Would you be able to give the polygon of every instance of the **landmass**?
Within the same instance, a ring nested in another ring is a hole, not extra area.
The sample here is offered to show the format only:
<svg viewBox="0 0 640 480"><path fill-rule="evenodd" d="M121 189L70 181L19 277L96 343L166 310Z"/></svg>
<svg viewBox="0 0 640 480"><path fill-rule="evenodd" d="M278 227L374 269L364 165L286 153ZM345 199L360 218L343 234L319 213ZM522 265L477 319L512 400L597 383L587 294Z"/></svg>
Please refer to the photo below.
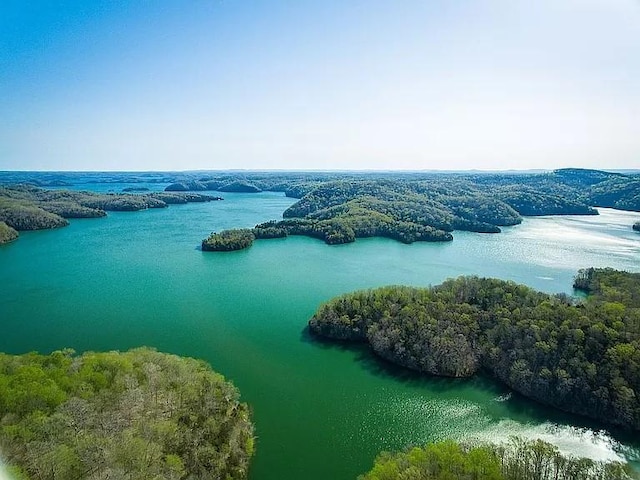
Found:
<svg viewBox="0 0 640 480"><path fill-rule="evenodd" d="M245 180L213 180L201 179L199 180L193 180L174 183L166 187L164 191L203 191L207 190L212 191L230 192L239 193L256 193L262 191L259 187Z"/></svg>
<svg viewBox="0 0 640 480"><path fill-rule="evenodd" d="M190 202L208 202L222 198L194 193L174 193L164 192L144 194L104 194L89 192L62 190L49 190L34 186L21 184L21 185L0 186L0 222L12 230L0 228L0 243L5 243L3 239L15 239L13 232L57 228L67 226L70 218L97 218L106 216L108 211L136 211L152 208L164 208L171 204L182 204Z"/></svg>
<svg viewBox="0 0 640 480"><path fill-rule="evenodd" d="M634 229L632 230L639 231L640 233L640 221L636 222L635 222L632 228Z"/></svg>
<svg viewBox="0 0 640 480"><path fill-rule="evenodd" d="M183 184L189 190L202 190L215 191L234 184L249 185L263 191L285 192L288 196L299 198L321 184L334 181L388 180L393 181L424 181L437 184L442 181L444 188L452 186L471 188L482 193L499 194L508 198L512 196L522 196L525 200L514 198L513 202L521 202L523 210L528 202L534 208L528 214L517 209L521 215L539 214L544 215L556 212L584 211L585 206L613 208L632 211L640 211L640 175L636 172L618 172L571 168L539 173L517 172L440 172L436 171L390 172L264 172L257 171L179 172L36 172L0 171L0 184L31 184L37 186L47 186L74 185L90 183L124 183ZM576 203L563 205L563 200ZM533 198L525 198L531 193Z"/></svg>
<svg viewBox="0 0 640 480"><path fill-rule="evenodd" d="M597 215L597 206L640 212L640 175L607 171L568 168L541 173L500 172L496 173L478 172L447 173L429 172L114 172L0 172L0 184L23 182L35 185L64 185L84 183L130 183L135 185L127 188L138 190L135 183L166 183L165 192L136 195L137 200L117 198L116 194L102 202L76 202L86 209L75 209L75 216L99 216L96 210L158 208L164 204L184 202L184 198L166 197L170 195L191 195L190 201L203 201L199 191L245 192L281 192L298 201L283 213L283 218L254 226L254 237L258 239L297 235L304 235L320 239L329 244L349 243L361 238L374 236L392 238L407 244L417 241L451 241L455 231L469 231L483 233L499 233L504 226L518 225L524 216L557 215ZM49 212L64 218L71 218L72 212L60 215L68 206L65 199L62 205L49 207ZM44 225L63 226L64 221L40 218ZM36 212L25 212L36 218Z"/></svg>
<svg viewBox="0 0 640 480"><path fill-rule="evenodd" d="M247 405L239 402L238 390L202 361L165 354L146 348L139 348L128 352L88 353L76 355L70 350L56 351L47 356L33 353L17 356L0 354L0 449L12 479L79 479L116 478L143 479L245 479L254 447L253 429Z"/></svg>
<svg viewBox="0 0 640 480"><path fill-rule="evenodd" d="M123 192L136 193L142 192L146 192L150 190L148 187L126 187L122 189Z"/></svg>
<svg viewBox="0 0 640 480"><path fill-rule="evenodd" d="M509 281L474 277L461 277L430 288L392 286L343 295L321 306L309 321L311 334L331 339L367 342L376 354L398 365L429 374L456 377L472 376L482 369L518 392L541 403L627 429L640 430L640 274L591 268L577 273L574 286L587 292L587 298L582 301L563 295L549 295Z"/></svg>
<svg viewBox="0 0 640 480"><path fill-rule="evenodd" d="M10 243L18 238L18 232L13 228L8 226L4 221L0 221L0 244Z"/></svg>
<svg viewBox="0 0 640 480"><path fill-rule="evenodd" d="M256 225L257 229L267 228L278 229L282 236L304 235L320 239L329 244L349 243L364 237L387 237L406 243L418 241L451 241L455 230L489 233L501 233L501 227L519 224L524 216L559 215L597 215L596 206L619 208L629 210L640 209L640 177L594 170L562 169L542 174L438 174L405 173L335 174L326 178L315 178L305 181L284 176L282 182L273 177L270 184L265 178L252 179L253 183L264 190L284 189L285 195L300 199L283 213L284 219ZM210 179L199 186L206 189L220 189L220 179Z"/></svg>
<svg viewBox="0 0 640 480"><path fill-rule="evenodd" d="M533 480L557 480L561 479L590 480L630 480L639 477L627 464L616 462L604 462L564 455L553 445L541 440L531 440L515 437L507 443L460 444L452 441L430 443L423 447L415 447L399 453L383 453L377 457L371 471L358 477L358 480Z"/></svg>

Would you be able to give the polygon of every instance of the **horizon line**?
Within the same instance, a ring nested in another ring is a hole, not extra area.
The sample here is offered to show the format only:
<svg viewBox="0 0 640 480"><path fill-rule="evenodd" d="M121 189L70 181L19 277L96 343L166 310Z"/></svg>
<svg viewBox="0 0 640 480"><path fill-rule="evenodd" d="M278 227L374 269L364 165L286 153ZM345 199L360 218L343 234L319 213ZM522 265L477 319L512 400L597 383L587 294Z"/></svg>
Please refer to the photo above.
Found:
<svg viewBox="0 0 640 480"><path fill-rule="evenodd" d="M596 168L574 167L560 167L560 168L486 169L294 169L286 169L282 168L266 169L239 168L233 169L198 169L176 170L98 170L42 170L32 169L22 170L16 169L0 170L0 174L7 173L127 173L167 173L176 174L181 173L185 174L192 173L276 173L543 173L564 170L576 170L614 172L640 172L640 169L626 168Z"/></svg>

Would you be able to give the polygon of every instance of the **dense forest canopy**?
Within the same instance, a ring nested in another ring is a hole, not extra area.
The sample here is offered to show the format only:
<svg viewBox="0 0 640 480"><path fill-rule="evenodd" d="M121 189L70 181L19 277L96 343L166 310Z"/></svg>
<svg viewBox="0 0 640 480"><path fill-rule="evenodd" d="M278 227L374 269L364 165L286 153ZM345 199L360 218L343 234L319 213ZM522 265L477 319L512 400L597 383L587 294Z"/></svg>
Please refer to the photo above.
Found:
<svg viewBox="0 0 640 480"><path fill-rule="evenodd" d="M230 251L243 249L251 246L255 237L250 229L231 229L218 233L212 232L208 238L202 241L201 247L203 251Z"/></svg>
<svg viewBox="0 0 640 480"><path fill-rule="evenodd" d="M453 230L464 230L484 233L500 233L501 227L519 224L524 216L555 215L594 215L598 213L592 206L614 207L629 210L640 210L640 177L593 170L564 169L542 174L505 174L361 173L335 174L326 178L314 178L308 181L301 181L299 176L283 174L282 181L276 181L277 176L272 178L247 175L245 180L263 190L284 190L286 195L300 199L283 213L284 220L269 222L270 226L278 229L286 235L305 235L324 240L327 244L348 243L364 237L378 236L391 238L406 243L417 241L451 241ZM230 182L229 177L195 181L197 189L221 189Z"/></svg>
<svg viewBox="0 0 640 480"><path fill-rule="evenodd" d="M214 191L237 184L248 185L254 190L286 192L291 197L300 198L322 184L335 181L359 182L366 181L424 182L433 185L441 183L463 195L476 191L491 195L500 187L513 190L513 187L527 187L525 191L540 195L534 206L538 212L559 207L551 204L544 206L546 195L560 197L560 201L569 202L564 207L570 210L576 208L583 211L585 206L618 208L625 210L640 211L640 175L619 173L585 169L567 168L543 173L501 172L433 172L265 172L256 171L192 172L18 172L8 171L0 172L0 185L24 183L42 187L105 183L115 183L182 184L190 190L209 190Z"/></svg>
<svg viewBox="0 0 640 480"><path fill-rule="evenodd" d="M515 390L542 403L628 429L640 430L640 274L615 271L611 269L586 269L577 274L575 286L590 293L583 302L563 295L548 295L510 281L473 277L461 277L431 288L386 287L343 295L321 306L309 322L310 331L316 335L336 339L368 342L375 353L390 361L415 370L431 374L458 377L470 376L483 369Z"/></svg>
<svg viewBox="0 0 640 480"><path fill-rule="evenodd" d="M618 462L601 462L564 455L554 446L541 440L527 440L518 437L510 439L509 443L469 445L448 441L429 444L423 447L415 447L400 453L382 453L376 459L372 469L357 480L630 480L638 477L629 466Z"/></svg>
<svg viewBox="0 0 640 480"><path fill-rule="evenodd" d="M195 191L253 192L268 191L281 192L299 200L283 213L284 219L268 222L268 232L262 224L256 226L255 238L271 238L292 235L306 235L323 240L329 244L350 243L361 237L381 236L407 243L418 241L451 241L454 229L486 233L500 233L501 227L519 224L524 216L569 214L586 215L597 214L597 206L640 211L640 176L583 169L561 169L544 173L464 173L408 172L198 172L100 173L78 172L0 172L0 184L20 182L32 184L0 189L0 219L16 230L65 226L67 218L102 216L109 210L135 210L164 207L168 204L219 199ZM52 192L34 187L69 185L83 183L168 183L164 193L146 193L142 195L94 194L83 192Z"/></svg>
<svg viewBox="0 0 640 480"><path fill-rule="evenodd" d="M49 355L28 354L19 356L0 354L0 450L14 480L29 479L101 479L106 478L139 480L218 479L246 479L254 438L247 405L238 401L238 391L204 362L160 353L143 347L127 352L87 353L77 356L71 351L56 351Z"/></svg>
<svg viewBox="0 0 640 480"><path fill-rule="evenodd" d="M18 238L18 232L14 229L8 226L4 221L0 221L0 244L8 243Z"/></svg>

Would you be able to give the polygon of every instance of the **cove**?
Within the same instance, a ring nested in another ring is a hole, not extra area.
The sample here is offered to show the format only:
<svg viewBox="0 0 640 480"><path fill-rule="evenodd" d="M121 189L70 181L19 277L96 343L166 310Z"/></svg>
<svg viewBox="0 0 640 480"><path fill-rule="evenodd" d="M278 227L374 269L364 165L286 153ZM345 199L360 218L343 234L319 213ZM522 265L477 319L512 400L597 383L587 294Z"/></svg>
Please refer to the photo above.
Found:
<svg viewBox="0 0 640 480"><path fill-rule="evenodd" d="M474 274L514 280L548 292L571 292L572 277L580 267L610 267L638 272L640 261L640 235L630 229L640 215L603 209L598 217L532 217L495 235L455 232L453 242L440 244L418 243L407 245L384 239L362 239L350 245L328 246L318 240L301 237L259 241L246 251L218 253L201 252L196 248L211 231L241 227L276 218L295 200L269 192L259 194L225 194L222 202L171 206L167 209L128 213L111 213L104 219L74 220L69 227L54 231L23 232L18 241L0 248L0 350L10 353L46 352L65 347L83 350L123 350L142 345L206 360L240 388L243 400L251 404L258 440L250 477L254 480L291 479L352 479L369 468L379 450L400 449L407 445L448 438L502 439L511 434L542 437L568 452L600 459L638 460L640 442L627 435L525 400L490 379L452 380L416 375L376 359L363 347L320 343L306 335L305 324L320 303L348 291L391 284L426 286L454 276Z"/></svg>

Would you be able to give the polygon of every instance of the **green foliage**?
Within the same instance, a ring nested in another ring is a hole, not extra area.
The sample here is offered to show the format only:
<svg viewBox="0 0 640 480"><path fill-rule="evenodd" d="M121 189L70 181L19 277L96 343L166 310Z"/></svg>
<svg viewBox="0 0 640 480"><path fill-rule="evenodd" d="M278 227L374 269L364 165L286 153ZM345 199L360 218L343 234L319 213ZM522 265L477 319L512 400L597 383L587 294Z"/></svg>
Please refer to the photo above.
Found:
<svg viewBox="0 0 640 480"><path fill-rule="evenodd" d="M232 251L247 248L251 246L255 237L253 231L250 229L232 229L230 230L226 230L219 233L213 233L206 239L202 241L202 251Z"/></svg>
<svg viewBox="0 0 640 480"><path fill-rule="evenodd" d="M253 430L247 406L238 402L238 391L204 362L160 353L143 348L123 353L87 353L76 357L72 351L58 351L48 355L28 354L20 356L0 355L0 447L9 466L21 478L56 479L111 478L148 479L245 479L253 447Z"/></svg>
<svg viewBox="0 0 640 480"><path fill-rule="evenodd" d="M58 228L68 225L68 221L60 216L28 203L24 203L11 199L6 199L0 198L0 220L13 229L19 231Z"/></svg>
<svg viewBox="0 0 640 480"><path fill-rule="evenodd" d="M306 235L321 239L330 244L351 242L358 238L372 236L388 237L407 243L418 241L447 241L453 239L449 233L455 229L486 233L500 233L500 227L521 223L520 215L597 214L596 210L588 206L584 197L584 181L590 185L611 179L607 173L594 171L588 174L578 170L556 172L546 175L440 175L422 176L380 175L376 178L364 175L358 178L346 176L329 181L291 185L286 191L288 195L301 199L284 212L285 220L277 223L278 227L285 229L288 235ZM584 179L589 174L592 183Z"/></svg>
<svg viewBox="0 0 640 480"><path fill-rule="evenodd" d="M616 176L593 186L588 190L588 197L590 202L594 205L598 206L615 208L623 210L640 211L640 178Z"/></svg>
<svg viewBox="0 0 640 480"><path fill-rule="evenodd" d="M452 239L451 234L427 226L423 226L407 222L394 222L383 215L376 213L367 214L355 212L351 212L350 214L325 220L307 219L288 219L275 223L268 222L279 231L283 231L288 235L304 235L323 240L328 244L336 244L351 243L357 238L377 236L392 238L407 243L411 243L415 241L447 241ZM255 228L262 229L264 224L260 224Z"/></svg>
<svg viewBox="0 0 640 480"><path fill-rule="evenodd" d="M515 185L513 186L503 187L496 190L496 196L519 212L521 215L530 216L567 214L588 215L597 215L598 211L579 201L568 199L561 194L541 191L528 186Z"/></svg>
<svg viewBox="0 0 640 480"><path fill-rule="evenodd" d="M18 238L18 232L14 229L6 224L4 221L0 221L0 245L3 244L8 243Z"/></svg>
<svg viewBox="0 0 640 480"><path fill-rule="evenodd" d="M64 218L96 218L106 216L106 212L104 210L83 206L74 202L68 201L52 201L48 202L42 202L39 204L41 209Z"/></svg>
<svg viewBox="0 0 640 480"><path fill-rule="evenodd" d="M252 230L253 234L256 239L262 239L283 238L287 236L287 231L284 227L279 227L275 221L271 221L262 224L256 225L256 227Z"/></svg>
<svg viewBox="0 0 640 480"><path fill-rule="evenodd" d="M614 302L622 303L627 307L634 309L640 308L640 274L621 271L610 268L588 268L579 270L574 279L574 288L582 290L592 295L591 301L610 304Z"/></svg>
<svg viewBox="0 0 640 480"><path fill-rule="evenodd" d="M232 184L250 185L260 190L284 192L289 197L301 199L326 184L332 182L373 182L389 186L395 190L399 186L401 195L419 194L437 202L450 197L477 197L490 198L512 206L521 215L539 215L585 213L590 214L595 213L588 206L599 206L640 211L639 186L640 176L585 169L568 168L546 173L525 174L517 173L458 173L452 174L420 172L407 173L327 172L323 173L311 172L214 172L204 173L147 172L135 173L107 172L0 172L0 184L30 183L41 186L58 186L79 183L141 182L150 183L173 183L167 187L167 191L191 191L218 190ZM375 189L362 194L382 199L379 191ZM344 198L338 203L345 203L348 199ZM442 228L434 224L428 224L436 228ZM304 217L306 212L295 216ZM477 228L471 225L464 228ZM395 201L403 198L388 199Z"/></svg>
<svg viewBox="0 0 640 480"><path fill-rule="evenodd" d="M308 193L298 202L284 212L284 218L307 218L327 220L337 218L378 214L386 216L388 222L402 222L449 232L455 228L487 232L500 232L498 225L512 225L521 222L518 213L504 203L480 192L462 181L436 182L412 181L384 180L340 181L325 183Z"/></svg>
<svg viewBox="0 0 640 480"><path fill-rule="evenodd" d="M221 198L194 193L198 191L277 191L300 200L284 212L284 221L272 223L267 229L258 224L252 233L257 238L278 238L288 235L305 235L321 239L330 244L348 243L362 237L381 236L407 243L418 241L451 241L454 229L486 233L499 233L502 227L521 223L521 215L598 214L592 205L640 211L640 177L586 169L561 169L554 172L535 174L344 173L254 172L238 174L221 172L203 173L52 173L0 172L0 182L31 182L41 185L66 185L77 181L104 182L174 182L161 193L131 195L43 190L29 185L0 188L0 220L14 226L1 215L13 215L14 221L29 228L49 228L65 225L65 218L100 216L111 210L128 211L164 207L168 204L217 200ZM12 199L14 203L9 213L3 206L2 199Z"/></svg>
<svg viewBox="0 0 640 480"><path fill-rule="evenodd" d="M255 185L243 180L238 180L233 182L229 183L218 188L219 191L226 192L251 193L256 193L262 190Z"/></svg>
<svg viewBox="0 0 640 480"><path fill-rule="evenodd" d="M529 440L515 437L505 444L497 444L463 445L450 441L428 444L423 447L415 447L400 453L382 453L376 458L373 468L366 474L359 476L359 480L561 480L630 480L637 477L628 466L619 462L602 462L562 455L556 447L541 440Z"/></svg>
<svg viewBox="0 0 640 480"><path fill-rule="evenodd" d="M386 287L344 295L321 306L309 322L311 332L324 337L368 342L375 353L391 361L412 369L432 374L459 377L469 376L483 368L518 392L546 404L626 428L640 430L640 275L608 269L587 269L576 275L575 286L592 293L587 300L579 303L563 295L551 296L511 282L475 277L461 277L432 288Z"/></svg>

